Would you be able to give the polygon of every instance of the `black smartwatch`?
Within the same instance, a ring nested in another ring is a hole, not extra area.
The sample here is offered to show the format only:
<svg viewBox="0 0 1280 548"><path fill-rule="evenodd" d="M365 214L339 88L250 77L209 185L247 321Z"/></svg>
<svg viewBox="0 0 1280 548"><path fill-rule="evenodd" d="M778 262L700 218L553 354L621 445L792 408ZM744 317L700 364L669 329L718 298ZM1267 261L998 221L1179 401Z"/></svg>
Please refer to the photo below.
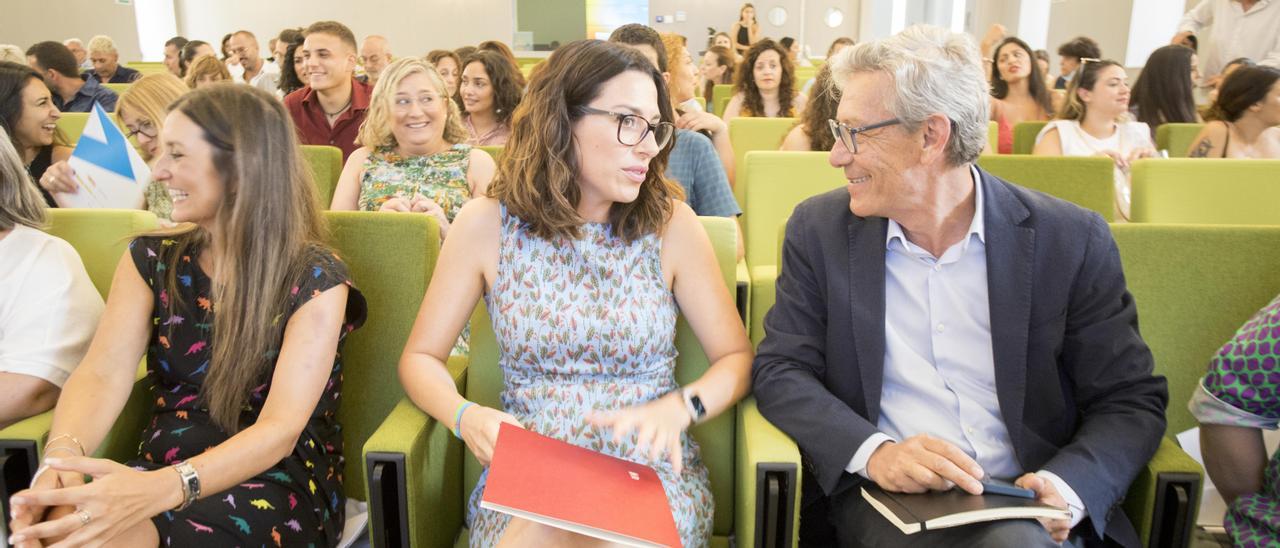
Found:
<svg viewBox="0 0 1280 548"><path fill-rule="evenodd" d="M680 391L682 398L689 413L693 424L697 424L701 422L706 418L707 412L705 407L699 396L686 388L681 388Z"/></svg>

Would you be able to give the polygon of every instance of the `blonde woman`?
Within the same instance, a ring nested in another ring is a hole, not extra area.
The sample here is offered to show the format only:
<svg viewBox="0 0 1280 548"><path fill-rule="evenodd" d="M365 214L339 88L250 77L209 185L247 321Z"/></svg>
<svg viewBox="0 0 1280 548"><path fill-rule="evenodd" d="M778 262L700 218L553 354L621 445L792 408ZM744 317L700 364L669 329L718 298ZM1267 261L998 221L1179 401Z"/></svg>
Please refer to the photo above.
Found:
<svg viewBox="0 0 1280 548"><path fill-rule="evenodd" d="M231 74L224 63L212 55L202 55L194 60L188 68L185 78L186 85L191 89L196 89L210 84L232 80Z"/></svg>
<svg viewBox="0 0 1280 548"><path fill-rule="evenodd" d="M287 110L272 94L250 86L219 84L187 94L173 106L164 123L155 174L171 191L178 228L135 239L117 268L105 317L86 355L64 387L52 421L45 463L30 489L14 494L11 542L22 548L35 547L61 536L65 545L159 546L335 545L344 522L343 441L336 415L342 387L341 341L365 319L365 300L348 280L345 266L325 244L325 227ZM130 395L139 358L145 355L152 384L152 417L140 435L139 456L125 464L86 456L96 451Z"/></svg>
<svg viewBox="0 0 1280 548"><path fill-rule="evenodd" d="M168 73L146 75L137 81L121 95L116 107L116 114L129 137L133 139L142 158L151 164L161 155L159 136L168 107L189 90L182 80ZM145 190L146 208L164 220L169 220L172 203L167 188L154 178Z"/></svg>

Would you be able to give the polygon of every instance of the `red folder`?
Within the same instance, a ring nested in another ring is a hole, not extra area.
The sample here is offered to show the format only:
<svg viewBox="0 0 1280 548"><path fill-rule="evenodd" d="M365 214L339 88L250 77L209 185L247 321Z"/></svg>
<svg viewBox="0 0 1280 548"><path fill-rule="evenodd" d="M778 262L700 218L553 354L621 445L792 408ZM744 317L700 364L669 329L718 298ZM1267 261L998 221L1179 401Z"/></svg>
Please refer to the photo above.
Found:
<svg viewBox="0 0 1280 548"><path fill-rule="evenodd" d="M481 507L589 536L631 546L648 547L682 546L667 498L657 473L650 467L583 448L509 424L502 423L482 498Z"/></svg>

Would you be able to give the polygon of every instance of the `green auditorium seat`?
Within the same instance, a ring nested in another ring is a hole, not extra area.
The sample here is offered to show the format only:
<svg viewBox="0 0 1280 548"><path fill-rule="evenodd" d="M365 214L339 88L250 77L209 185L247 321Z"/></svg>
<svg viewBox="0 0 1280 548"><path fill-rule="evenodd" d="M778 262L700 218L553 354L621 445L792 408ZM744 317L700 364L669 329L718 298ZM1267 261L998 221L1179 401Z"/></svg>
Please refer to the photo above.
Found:
<svg viewBox="0 0 1280 548"><path fill-rule="evenodd" d="M494 145L492 146L479 146L475 147L484 151L490 155L496 162L501 158L503 147L502 145Z"/></svg>
<svg viewBox="0 0 1280 548"><path fill-rule="evenodd" d="M777 151L788 133L798 120L793 118L738 117L729 121L729 135L734 154L735 173L741 173L745 155L752 151ZM735 189L735 198L742 204L744 188L740 176L736 176Z"/></svg>
<svg viewBox="0 0 1280 548"><path fill-rule="evenodd" d="M1131 220L1135 222L1162 223L1280 225L1280 160L1208 159L1146 159L1135 162L1131 169L1132 197Z"/></svg>
<svg viewBox="0 0 1280 548"><path fill-rule="evenodd" d="M117 84L111 83L105 83L107 84L102 84L102 86L113 91L118 95L120 95L127 91L132 85L131 83L121 83Z"/></svg>
<svg viewBox="0 0 1280 548"><path fill-rule="evenodd" d="M1157 126L1155 140L1157 150L1165 150L1170 158L1185 158L1196 137L1205 125L1201 123L1166 123Z"/></svg>
<svg viewBox="0 0 1280 548"><path fill-rule="evenodd" d="M302 145L301 147L304 158L312 173L317 192L317 198L320 203L321 209L329 209L332 202L333 194L344 166L343 163L341 150L336 147L324 145Z"/></svg>
<svg viewBox="0 0 1280 548"><path fill-rule="evenodd" d="M1015 125L1013 129L1014 136L1013 147L1013 154L1032 154L1035 145L1036 137L1048 122L1042 121L1034 121L1030 122L1022 122Z"/></svg>
<svg viewBox="0 0 1280 548"><path fill-rule="evenodd" d="M1102 157L1079 157L1012 155L982 155L977 162L980 167L1001 178L1028 188L1046 193L1099 213L1108 221L1113 220L1115 207L1114 170L1111 159Z"/></svg>
<svg viewBox="0 0 1280 548"><path fill-rule="evenodd" d="M446 427L427 416L409 401L404 399L365 447L365 459L369 476L381 482L372 486L372 540L375 547L407 546L437 548L467 545L467 531L463 528L465 504L482 470L479 464ZM753 400L746 399L736 409L692 429L710 473L715 505L712 547L727 547L732 541L741 546L793 547L797 538L799 454L793 442L764 419L757 411ZM473 316L470 364L464 368L449 366L465 397L482 405L499 407L499 393L503 385L496 340L483 307ZM714 246L727 289L734 287L735 229L731 220L715 217L701 218ZM677 382L684 384L700 376L709 365L694 334L682 318L678 327Z"/></svg>
<svg viewBox="0 0 1280 548"><path fill-rule="evenodd" d="M711 104L713 104L715 108L713 112L719 116L723 116L725 107L734 94L734 86L731 84L716 84L713 88Z"/></svg>
<svg viewBox="0 0 1280 548"><path fill-rule="evenodd" d="M88 121L89 113L71 112L65 112L61 114L56 123L57 131L61 133L66 140L67 144L74 146L78 141L79 137L83 132Z"/></svg>

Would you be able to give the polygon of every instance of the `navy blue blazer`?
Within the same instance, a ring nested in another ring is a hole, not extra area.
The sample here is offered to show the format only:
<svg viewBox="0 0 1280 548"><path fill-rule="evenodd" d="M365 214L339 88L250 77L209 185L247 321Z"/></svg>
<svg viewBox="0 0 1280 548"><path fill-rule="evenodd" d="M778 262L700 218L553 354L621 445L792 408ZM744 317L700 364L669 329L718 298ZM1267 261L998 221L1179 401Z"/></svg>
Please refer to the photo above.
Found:
<svg viewBox="0 0 1280 548"><path fill-rule="evenodd" d="M1092 538L1107 536L1123 545L1138 545L1138 536L1118 506L1134 477L1155 453L1165 430L1166 381L1153 373L1153 357L1140 336L1134 300L1127 291L1118 252L1107 223L1100 216L1062 200L1011 184L980 170L984 194L985 233L995 377L1000 407L1019 464L1025 471L1050 470L1062 478L1081 498L1090 517L1076 531ZM849 210L849 194L842 188L812 198L797 206L787 225L774 306L764 319L765 336L753 365L753 389L763 415L797 442L822 493L833 496L866 480L844 470L860 445L877 430L885 351L885 218L856 216Z"/></svg>

